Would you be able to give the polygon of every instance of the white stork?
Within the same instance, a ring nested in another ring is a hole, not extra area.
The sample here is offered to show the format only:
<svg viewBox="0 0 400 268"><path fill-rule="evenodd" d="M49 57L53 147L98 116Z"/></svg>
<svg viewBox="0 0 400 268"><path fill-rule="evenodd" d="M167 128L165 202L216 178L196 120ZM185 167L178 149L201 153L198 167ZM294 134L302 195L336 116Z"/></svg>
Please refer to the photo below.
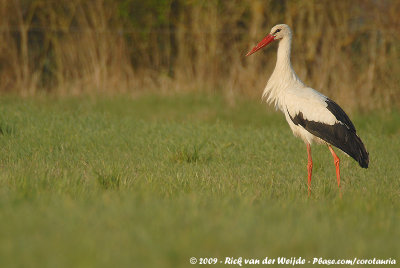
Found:
<svg viewBox="0 0 400 268"><path fill-rule="evenodd" d="M339 158L332 149L332 145L338 148L356 160L362 168L367 168L369 163L369 155L363 143L356 133L356 130L352 122L340 106L322 94L311 88L306 86L298 77L292 67L290 57L291 49L292 33L290 27L285 24L278 24L272 28L270 33L249 52L246 56L250 55L271 43L275 41L279 41L277 60L275 68L263 92L263 98L267 98L267 103L274 103L275 107L283 112L288 123L294 135L299 137L307 144L308 162L307 168L308 172L308 195L310 195L311 180L313 164L311 154L311 146L312 142L321 143L327 145L333 157L336 170L337 182L340 190L340 179Z"/></svg>

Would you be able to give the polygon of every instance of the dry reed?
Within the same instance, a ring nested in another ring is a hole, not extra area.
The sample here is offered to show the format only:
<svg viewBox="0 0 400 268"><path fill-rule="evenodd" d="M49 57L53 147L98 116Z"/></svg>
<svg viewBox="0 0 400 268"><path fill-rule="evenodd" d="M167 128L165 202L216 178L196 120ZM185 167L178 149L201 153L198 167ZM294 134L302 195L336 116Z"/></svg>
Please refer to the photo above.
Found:
<svg viewBox="0 0 400 268"><path fill-rule="evenodd" d="M400 13L400 1L382 0L329 1L325 0L291 1L234 0L230 1L182 0L145 1L133 0L99 0L95 1L73 0L52 1L48 0L0 0L0 91L29 95L47 91L63 94L74 94L96 92L137 92L150 90L162 93L188 91L222 92L229 97L238 95L259 96L275 64L275 49L271 48L248 58L244 56L248 49L262 38L276 23L287 23L292 27L294 34L292 61L295 69L304 82L344 104L348 108L372 109L379 107L392 107L400 104L400 23L398 18Z"/></svg>

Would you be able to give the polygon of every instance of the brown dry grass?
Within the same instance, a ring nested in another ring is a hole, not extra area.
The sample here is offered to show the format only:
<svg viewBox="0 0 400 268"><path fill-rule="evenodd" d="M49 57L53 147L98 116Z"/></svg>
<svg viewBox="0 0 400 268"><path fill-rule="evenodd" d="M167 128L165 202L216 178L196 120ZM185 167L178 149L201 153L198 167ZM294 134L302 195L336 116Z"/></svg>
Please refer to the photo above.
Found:
<svg viewBox="0 0 400 268"><path fill-rule="evenodd" d="M249 58L243 57L248 49L257 42L277 23L288 23L294 31L293 64L297 73L307 84L337 100L349 109L363 108L390 107L400 104L400 37L400 1L378 1L366 0L344 1L264 1L260 0L236 1L174 0L150 1L148 5L136 0L99 0L95 1L69 0L52 1L48 0L0 0L0 91L29 95L47 91L62 94L133 92L153 91L162 93L190 91L221 92L231 99L236 95L259 96L275 64L275 48L270 48Z"/></svg>

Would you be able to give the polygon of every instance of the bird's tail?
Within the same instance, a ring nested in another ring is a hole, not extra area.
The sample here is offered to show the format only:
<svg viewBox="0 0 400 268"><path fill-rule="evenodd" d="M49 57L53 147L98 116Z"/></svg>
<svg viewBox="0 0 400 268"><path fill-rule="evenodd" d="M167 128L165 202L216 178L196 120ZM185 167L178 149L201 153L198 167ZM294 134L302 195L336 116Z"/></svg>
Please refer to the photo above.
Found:
<svg viewBox="0 0 400 268"><path fill-rule="evenodd" d="M369 162L369 154L366 149L362 141L358 136L357 134L353 132L351 136L353 136L348 140L348 144L346 152L347 153L353 158L357 161L362 168L368 168Z"/></svg>

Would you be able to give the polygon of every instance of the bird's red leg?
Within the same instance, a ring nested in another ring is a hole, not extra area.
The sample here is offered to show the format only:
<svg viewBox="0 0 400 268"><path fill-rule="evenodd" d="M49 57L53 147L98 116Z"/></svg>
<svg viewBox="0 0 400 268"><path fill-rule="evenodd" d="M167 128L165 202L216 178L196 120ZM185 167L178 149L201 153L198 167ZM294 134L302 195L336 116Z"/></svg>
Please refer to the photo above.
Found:
<svg viewBox="0 0 400 268"><path fill-rule="evenodd" d="M311 190L311 184L312 168L313 166L311 152L311 147L309 143L307 143L308 162L307 166L308 176L308 196L310 196Z"/></svg>
<svg viewBox="0 0 400 268"><path fill-rule="evenodd" d="M328 147L334 159L334 163L336 168L337 181L339 189L340 187L340 171L339 166L340 160L339 158L335 153L330 145Z"/></svg>

